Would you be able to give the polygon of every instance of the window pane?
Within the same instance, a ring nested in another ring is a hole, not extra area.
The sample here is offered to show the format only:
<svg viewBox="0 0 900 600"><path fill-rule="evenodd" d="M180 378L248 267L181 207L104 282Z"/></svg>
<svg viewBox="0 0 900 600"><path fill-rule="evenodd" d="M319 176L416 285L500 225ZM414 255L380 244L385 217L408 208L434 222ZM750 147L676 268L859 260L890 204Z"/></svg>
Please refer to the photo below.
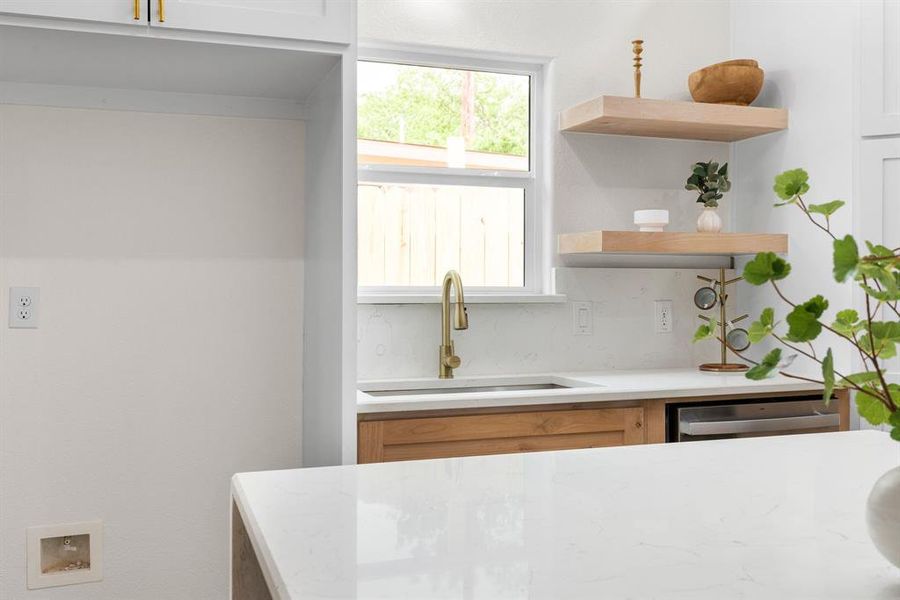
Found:
<svg viewBox="0 0 900 600"><path fill-rule="evenodd" d="M525 171L529 170L529 118L530 76L361 61L358 65L358 159L360 164L381 164Z"/></svg>
<svg viewBox="0 0 900 600"><path fill-rule="evenodd" d="M358 187L359 206L358 217L358 278L360 286L439 286L447 269L457 269L467 287L479 286L524 287L524 190L520 188L360 183Z"/></svg>

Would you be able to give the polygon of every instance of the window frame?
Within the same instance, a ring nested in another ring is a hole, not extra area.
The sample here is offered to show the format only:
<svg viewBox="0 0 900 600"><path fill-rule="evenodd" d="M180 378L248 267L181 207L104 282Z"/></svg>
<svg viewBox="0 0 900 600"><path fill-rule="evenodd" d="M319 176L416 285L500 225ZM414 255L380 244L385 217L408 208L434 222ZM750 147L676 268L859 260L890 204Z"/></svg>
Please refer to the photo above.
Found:
<svg viewBox="0 0 900 600"><path fill-rule="evenodd" d="M524 190L524 287L489 286L468 288L467 298L500 299L531 298L548 295L544 264L544 213L542 199L545 191L542 187L545 160L543 154L546 121L544 89L547 59L425 46L405 46L368 44L359 46L357 61L362 62L384 62L429 67L471 70L529 76L529 171L506 171L460 168L443 168L383 165L357 165L357 182L372 183L444 185L520 188ZM358 299L361 303L428 302L440 296L440 286L361 286L357 284Z"/></svg>

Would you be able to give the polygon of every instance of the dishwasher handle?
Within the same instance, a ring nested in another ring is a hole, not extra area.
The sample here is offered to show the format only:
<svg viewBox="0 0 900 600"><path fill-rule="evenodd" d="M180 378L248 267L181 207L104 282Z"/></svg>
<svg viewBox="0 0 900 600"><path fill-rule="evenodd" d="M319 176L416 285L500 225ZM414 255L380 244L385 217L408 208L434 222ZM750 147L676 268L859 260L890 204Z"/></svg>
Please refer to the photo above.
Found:
<svg viewBox="0 0 900 600"><path fill-rule="evenodd" d="M759 433L839 427L840 423L840 414L820 414L801 416L740 420L698 421L680 420L679 425L680 432L685 435L694 436Z"/></svg>

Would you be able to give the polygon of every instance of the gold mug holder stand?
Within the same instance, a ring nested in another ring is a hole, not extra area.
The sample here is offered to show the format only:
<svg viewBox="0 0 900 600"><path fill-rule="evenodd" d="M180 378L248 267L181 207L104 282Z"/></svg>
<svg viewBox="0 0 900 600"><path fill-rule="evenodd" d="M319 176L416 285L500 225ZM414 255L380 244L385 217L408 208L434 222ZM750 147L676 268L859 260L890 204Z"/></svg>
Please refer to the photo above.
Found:
<svg viewBox="0 0 900 600"><path fill-rule="evenodd" d="M721 346L720 363L704 363L699 366L699 370L711 372L742 372L748 370L750 366L740 363L728 363L728 356L729 347L727 341L728 327L748 317L748 315L742 315L730 321L727 320L727 311L726 306L728 298L727 286L741 281L744 277L737 277L729 280L725 280L725 269L720 267L718 279L713 279L697 274L697 278L708 283L717 294L717 300L719 305L720 315L718 326L720 328L719 339ZM709 318L703 315L697 315L700 319L710 322ZM700 309L704 308L696 303L695 297L695 303ZM715 304L707 308L712 308Z"/></svg>

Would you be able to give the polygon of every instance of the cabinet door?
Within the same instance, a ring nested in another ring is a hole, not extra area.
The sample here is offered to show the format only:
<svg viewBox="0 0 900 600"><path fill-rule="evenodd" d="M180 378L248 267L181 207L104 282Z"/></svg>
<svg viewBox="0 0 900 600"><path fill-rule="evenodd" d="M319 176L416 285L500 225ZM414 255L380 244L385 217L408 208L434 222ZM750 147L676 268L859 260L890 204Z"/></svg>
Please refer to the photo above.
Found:
<svg viewBox="0 0 900 600"><path fill-rule="evenodd" d="M900 0L868 0L860 4L860 102L861 132L863 136L895 135L900 134Z"/></svg>
<svg viewBox="0 0 900 600"><path fill-rule="evenodd" d="M858 233L858 241L867 240L893 248L900 247L900 137L885 137L873 139L863 139L860 145L859 180L860 181L859 208L854 207L854 211L859 210ZM900 372L900 356L882 361L892 373ZM860 308L864 308L860 298Z"/></svg>
<svg viewBox="0 0 900 600"><path fill-rule="evenodd" d="M629 445L645 443L642 407L635 407L521 412L363 421L359 422L358 462L364 463L495 454Z"/></svg>
<svg viewBox="0 0 900 600"><path fill-rule="evenodd" d="M282 38L348 43L356 32L351 31L351 0L150 0L151 25L165 28L219 32Z"/></svg>
<svg viewBox="0 0 900 600"><path fill-rule="evenodd" d="M0 13L47 17L119 23L146 24L146 0L0 0Z"/></svg>

